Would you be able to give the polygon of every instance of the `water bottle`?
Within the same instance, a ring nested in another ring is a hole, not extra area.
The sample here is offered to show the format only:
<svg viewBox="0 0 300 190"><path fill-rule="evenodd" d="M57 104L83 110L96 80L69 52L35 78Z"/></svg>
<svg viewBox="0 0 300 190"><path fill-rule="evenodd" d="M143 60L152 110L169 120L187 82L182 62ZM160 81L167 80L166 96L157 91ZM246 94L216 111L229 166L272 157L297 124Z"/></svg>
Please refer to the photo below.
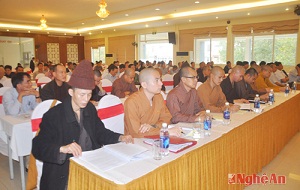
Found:
<svg viewBox="0 0 300 190"><path fill-rule="evenodd" d="M288 96L290 91L289 84L286 84L285 91L285 96Z"/></svg>
<svg viewBox="0 0 300 190"><path fill-rule="evenodd" d="M169 136L168 127L167 123L162 123L162 127L160 131L160 143L162 156L168 156L169 154L169 140L170 142Z"/></svg>
<svg viewBox="0 0 300 190"><path fill-rule="evenodd" d="M294 81L292 86L292 90L294 90L291 92L296 93L297 87L297 85L296 81Z"/></svg>
<svg viewBox="0 0 300 190"><path fill-rule="evenodd" d="M256 96L254 100L254 112L259 113L260 111L260 101L259 94L256 94Z"/></svg>
<svg viewBox="0 0 300 190"><path fill-rule="evenodd" d="M269 102L268 100L269 104L269 105L273 105L274 101L274 92L272 88L269 93Z"/></svg>
<svg viewBox="0 0 300 190"><path fill-rule="evenodd" d="M225 109L223 113L223 124L225 125L229 125L230 123L230 113L229 106L229 102L226 102L225 105Z"/></svg>
<svg viewBox="0 0 300 190"><path fill-rule="evenodd" d="M210 136L211 132L212 119L210 115L210 110L206 110L206 114L204 122L204 132L205 130L204 135L206 136Z"/></svg>

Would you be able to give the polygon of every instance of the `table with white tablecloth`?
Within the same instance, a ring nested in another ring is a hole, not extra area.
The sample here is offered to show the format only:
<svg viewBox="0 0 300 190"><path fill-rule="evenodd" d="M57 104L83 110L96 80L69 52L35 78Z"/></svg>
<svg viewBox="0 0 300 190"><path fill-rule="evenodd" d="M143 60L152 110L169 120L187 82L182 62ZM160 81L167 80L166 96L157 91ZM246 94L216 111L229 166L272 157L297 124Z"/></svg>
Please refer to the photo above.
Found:
<svg viewBox="0 0 300 190"><path fill-rule="evenodd" d="M127 164L113 168L107 171L102 171L94 167L92 163L83 162L80 158L72 158L70 164L70 169L68 187L73 190L94 189L242 189L245 184L228 184L228 175L231 173L242 173L251 175L258 172L273 159L299 130L300 117L298 117L300 110L300 94L297 92L285 97L283 93L275 93L276 103L271 106L267 105L262 113L258 114L253 112L245 111L240 111L231 115L231 123L227 126L222 125L220 120L221 114L212 114L214 118L211 136L199 140L197 144L177 154L172 153L167 157L159 161L153 159L149 151L144 159L128 162ZM148 145L144 144L142 139L137 139L136 143L151 149ZM180 123L176 126L185 127L192 127L191 124L186 124Z"/></svg>
<svg viewBox="0 0 300 190"><path fill-rule="evenodd" d="M33 134L31 129L31 125L30 114L24 114L15 116L9 115L1 116L0 119L2 125L2 129L7 136L8 144L8 148L10 172L11 179L15 178L14 177L12 159L16 160L20 162L21 180L22 185L22 189L25 189L25 185L24 162L24 156L25 156L29 155L31 151Z"/></svg>

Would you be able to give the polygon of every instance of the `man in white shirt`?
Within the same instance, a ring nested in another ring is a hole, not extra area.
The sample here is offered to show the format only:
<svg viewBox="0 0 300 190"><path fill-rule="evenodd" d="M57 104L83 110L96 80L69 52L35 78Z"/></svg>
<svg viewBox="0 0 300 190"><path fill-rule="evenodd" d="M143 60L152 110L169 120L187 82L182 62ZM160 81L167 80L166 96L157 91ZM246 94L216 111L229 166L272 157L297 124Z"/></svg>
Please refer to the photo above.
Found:
<svg viewBox="0 0 300 190"><path fill-rule="evenodd" d="M298 82L300 82L300 64L297 64L295 68L289 72L289 83L291 83L295 81Z"/></svg>
<svg viewBox="0 0 300 190"><path fill-rule="evenodd" d="M30 75L26 73L17 73L12 79L13 88L9 89L4 93L3 98L3 103L4 109L6 114L10 115L14 115L28 113L34 110L34 109L40 101L39 94L39 92L32 88L32 85L30 79Z"/></svg>
<svg viewBox="0 0 300 190"><path fill-rule="evenodd" d="M112 83L119 77L117 75L118 71L118 67L113 64L111 64L108 68L109 73L105 76L102 78L110 80Z"/></svg>
<svg viewBox="0 0 300 190"><path fill-rule="evenodd" d="M272 68L272 72L269 78L270 81L275 85L282 87L286 86L285 85L283 82L282 84L280 78L278 78L275 74L277 70L277 68L275 64L273 63L268 65Z"/></svg>

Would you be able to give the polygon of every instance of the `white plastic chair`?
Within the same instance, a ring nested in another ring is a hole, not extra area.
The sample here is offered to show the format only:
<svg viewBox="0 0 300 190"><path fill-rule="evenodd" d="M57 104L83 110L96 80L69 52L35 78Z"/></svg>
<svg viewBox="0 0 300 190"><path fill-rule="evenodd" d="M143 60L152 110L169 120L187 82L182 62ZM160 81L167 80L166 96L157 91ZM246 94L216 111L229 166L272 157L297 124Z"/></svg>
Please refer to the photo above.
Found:
<svg viewBox="0 0 300 190"><path fill-rule="evenodd" d="M98 117L101 119L104 124L106 128L118 133L124 134L124 107L121 100L116 96L112 95L105 95L99 102L97 108L98 113Z"/></svg>
<svg viewBox="0 0 300 190"><path fill-rule="evenodd" d="M12 87L12 85L11 78L7 78L4 82L2 82L3 87Z"/></svg>
<svg viewBox="0 0 300 190"><path fill-rule="evenodd" d="M197 90L199 86L203 84L202 82L197 82L196 89Z"/></svg>
<svg viewBox="0 0 300 190"><path fill-rule="evenodd" d="M52 100L47 100L42 102L36 107L32 113L31 119L33 138L36 134L36 133L39 129L40 124L42 120L44 113L48 111L51 105L54 100L50 99ZM40 179L42 174L43 162L36 159L37 177L37 189L39 189ZM61 102L57 100L56 105L60 104Z"/></svg>
<svg viewBox="0 0 300 190"><path fill-rule="evenodd" d="M44 73L40 73L36 75L35 79L37 80L42 77L45 77L45 74Z"/></svg>
<svg viewBox="0 0 300 190"><path fill-rule="evenodd" d="M107 94L111 94L112 88L112 82L110 80L106 79L102 79L102 87L106 92Z"/></svg>
<svg viewBox="0 0 300 190"><path fill-rule="evenodd" d="M51 79L49 77L43 76L44 77L40 77L37 82L37 85L38 87L43 85L44 84L48 84L46 83L51 82Z"/></svg>
<svg viewBox="0 0 300 190"><path fill-rule="evenodd" d="M162 76L162 82L164 85L166 89L166 92L168 92L173 89L174 82L173 79L173 75L167 74L166 74Z"/></svg>
<svg viewBox="0 0 300 190"><path fill-rule="evenodd" d="M0 153L2 153L4 155L8 155L7 144L7 137L4 131L3 132L1 121L0 123ZM0 89L0 116L4 116L5 114L4 108L2 102L2 97L5 92L12 87L3 87L1 88Z"/></svg>

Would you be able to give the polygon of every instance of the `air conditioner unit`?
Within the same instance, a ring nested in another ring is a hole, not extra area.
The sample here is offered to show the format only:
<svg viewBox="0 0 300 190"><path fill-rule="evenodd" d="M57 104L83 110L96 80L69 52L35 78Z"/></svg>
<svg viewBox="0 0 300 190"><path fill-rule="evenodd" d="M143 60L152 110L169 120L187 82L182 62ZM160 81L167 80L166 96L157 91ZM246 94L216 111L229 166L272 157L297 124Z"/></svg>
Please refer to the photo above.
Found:
<svg viewBox="0 0 300 190"><path fill-rule="evenodd" d="M115 55L111 53L107 53L105 57L105 64L108 65L112 64L115 60Z"/></svg>
<svg viewBox="0 0 300 190"><path fill-rule="evenodd" d="M184 61L187 61L189 63L193 61L194 61L194 56L193 51L189 51L185 52L176 52L176 63Z"/></svg>

